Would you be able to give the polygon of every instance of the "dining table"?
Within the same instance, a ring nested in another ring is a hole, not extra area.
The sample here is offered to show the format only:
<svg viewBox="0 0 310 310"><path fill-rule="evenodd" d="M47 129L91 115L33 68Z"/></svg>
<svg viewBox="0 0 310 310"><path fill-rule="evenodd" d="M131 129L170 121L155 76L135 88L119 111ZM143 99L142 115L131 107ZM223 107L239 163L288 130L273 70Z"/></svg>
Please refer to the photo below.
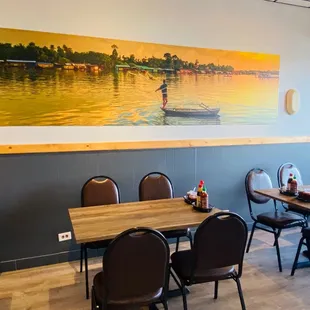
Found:
<svg viewBox="0 0 310 310"><path fill-rule="evenodd" d="M181 229L194 228L198 227L205 219L216 213L221 212L221 210L213 207L210 212L200 212L193 209L193 206L186 203L183 198L174 198L170 199L165 199L146 201L141 201L124 203L85 207L69 208L69 214L73 229L75 240L77 244L106 240L110 240L114 238L124 231L136 227L148 227L162 232ZM179 290L169 290L169 297L181 296Z"/></svg>
<svg viewBox="0 0 310 310"><path fill-rule="evenodd" d="M164 199L149 201L143 201L115 204L96 206L72 208L69 209L69 214L73 229L75 240L77 244L106 240L110 240L114 238L119 234L128 229L136 227L148 227L162 232L180 229L192 228L196 227L209 216L221 211L221 210L214 208L209 212L199 212L193 209L191 205L185 203L184 198L173 198L171 199Z"/></svg>
<svg viewBox="0 0 310 310"><path fill-rule="evenodd" d="M302 211L308 211L310 214L310 203L297 199L299 198L295 196L291 196L281 193L281 192L279 188L272 188L268 189L256 189L255 192L264 196L281 202L285 204L294 206ZM306 185L301 188L304 190L310 190L310 185Z"/></svg>
<svg viewBox="0 0 310 310"><path fill-rule="evenodd" d="M267 189L256 189L255 192L256 193L272 199L276 201L279 201L284 204L293 206L301 211L305 211L310 213L310 202L307 202L299 199L298 196L292 196L282 193L280 189L278 188L271 188ZM297 268L299 268L310 267L310 254L308 250L304 250L306 251L303 251L303 255L309 259L309 262L301 262L297 264ZM300 190L305 190L310 191L310 185L305 185L300 187Z"/></svg>

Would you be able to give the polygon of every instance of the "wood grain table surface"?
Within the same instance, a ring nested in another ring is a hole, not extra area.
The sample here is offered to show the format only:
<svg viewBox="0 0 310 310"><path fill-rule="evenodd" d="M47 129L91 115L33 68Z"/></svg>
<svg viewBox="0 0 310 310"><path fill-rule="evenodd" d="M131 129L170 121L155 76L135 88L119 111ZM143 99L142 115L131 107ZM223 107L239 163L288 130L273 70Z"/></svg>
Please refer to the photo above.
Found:
<svg viewBox="0 0 310 310"><path fill-rule="evenodd" d="M149 227L161 231L166 231L178 229L183 229L196 227L204 220L211 215L221 211L215 208L209 213L204 213L193 210L192 206L185 203L183 198L176 198L172 199L165 199L152 201L134 202L100 206L72 208L68 210L72 224L76 242L79 244L89 242L112 239L125 230L135 227Z"/></svg>
<svg viewBox="0 0 310 310"><path fill-rule="evenodd" d="M255 190L255 192L262 195L289 205L294 205L294 206L299 208L302 210L310 211L310 203L298 200L296 197L292 196L288 196L280 193L280 192L279 188L273 188L271 189L263 189ZM304 189L310 190L310 185L305 185L307 186L303 186Z"/></svg>

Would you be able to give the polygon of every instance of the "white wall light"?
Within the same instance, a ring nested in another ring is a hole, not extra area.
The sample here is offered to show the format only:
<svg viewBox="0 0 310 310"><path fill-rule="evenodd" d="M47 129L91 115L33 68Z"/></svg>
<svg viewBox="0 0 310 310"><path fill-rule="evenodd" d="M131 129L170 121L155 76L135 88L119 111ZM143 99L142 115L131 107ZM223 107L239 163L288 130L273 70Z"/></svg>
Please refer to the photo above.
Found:
<svg viewBox="0 0 310 310"><path fill-rule="evenodd" d="M300 99L299 92L295 89L291 89L287 91L286 96L286 109L287 113L291 115L296 113L299 111L300 103Z"/></svg>

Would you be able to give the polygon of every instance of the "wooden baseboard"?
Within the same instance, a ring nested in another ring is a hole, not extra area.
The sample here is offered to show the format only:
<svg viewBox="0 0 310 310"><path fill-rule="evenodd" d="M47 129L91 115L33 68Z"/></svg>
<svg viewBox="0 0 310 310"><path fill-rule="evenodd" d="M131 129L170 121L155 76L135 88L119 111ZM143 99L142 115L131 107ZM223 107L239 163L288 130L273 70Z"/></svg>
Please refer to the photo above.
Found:
<svg viewBox="0 0 310 310"><path fill-rule="evenodd" d="M299 143L310 143L310 136L300 136L298 137L271 137L249 138L202 139L184 140L154 141L115 142L89 143L44 144L10 145L0 145L0 154L20 154L51 153L74 152L106 151L132 150L151 149L182 148L190 148L222 146L253 145L280 144Z"/></svg>

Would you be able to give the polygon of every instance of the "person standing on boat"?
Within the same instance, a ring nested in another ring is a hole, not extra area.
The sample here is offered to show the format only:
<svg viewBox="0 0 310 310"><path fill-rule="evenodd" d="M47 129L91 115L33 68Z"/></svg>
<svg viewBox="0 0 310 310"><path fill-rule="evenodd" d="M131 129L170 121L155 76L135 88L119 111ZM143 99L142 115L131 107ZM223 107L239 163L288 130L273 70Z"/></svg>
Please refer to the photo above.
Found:
<svg viewBox="0 0 310 310"><path fill-rule="evenodd" d="M167 106L168 100L167 85L165 80L163 80L163 84L157 89L156 90L155 92L159 91L160 89L162 93L163 104L162 108L165 109L166 104Z"/></svg>

